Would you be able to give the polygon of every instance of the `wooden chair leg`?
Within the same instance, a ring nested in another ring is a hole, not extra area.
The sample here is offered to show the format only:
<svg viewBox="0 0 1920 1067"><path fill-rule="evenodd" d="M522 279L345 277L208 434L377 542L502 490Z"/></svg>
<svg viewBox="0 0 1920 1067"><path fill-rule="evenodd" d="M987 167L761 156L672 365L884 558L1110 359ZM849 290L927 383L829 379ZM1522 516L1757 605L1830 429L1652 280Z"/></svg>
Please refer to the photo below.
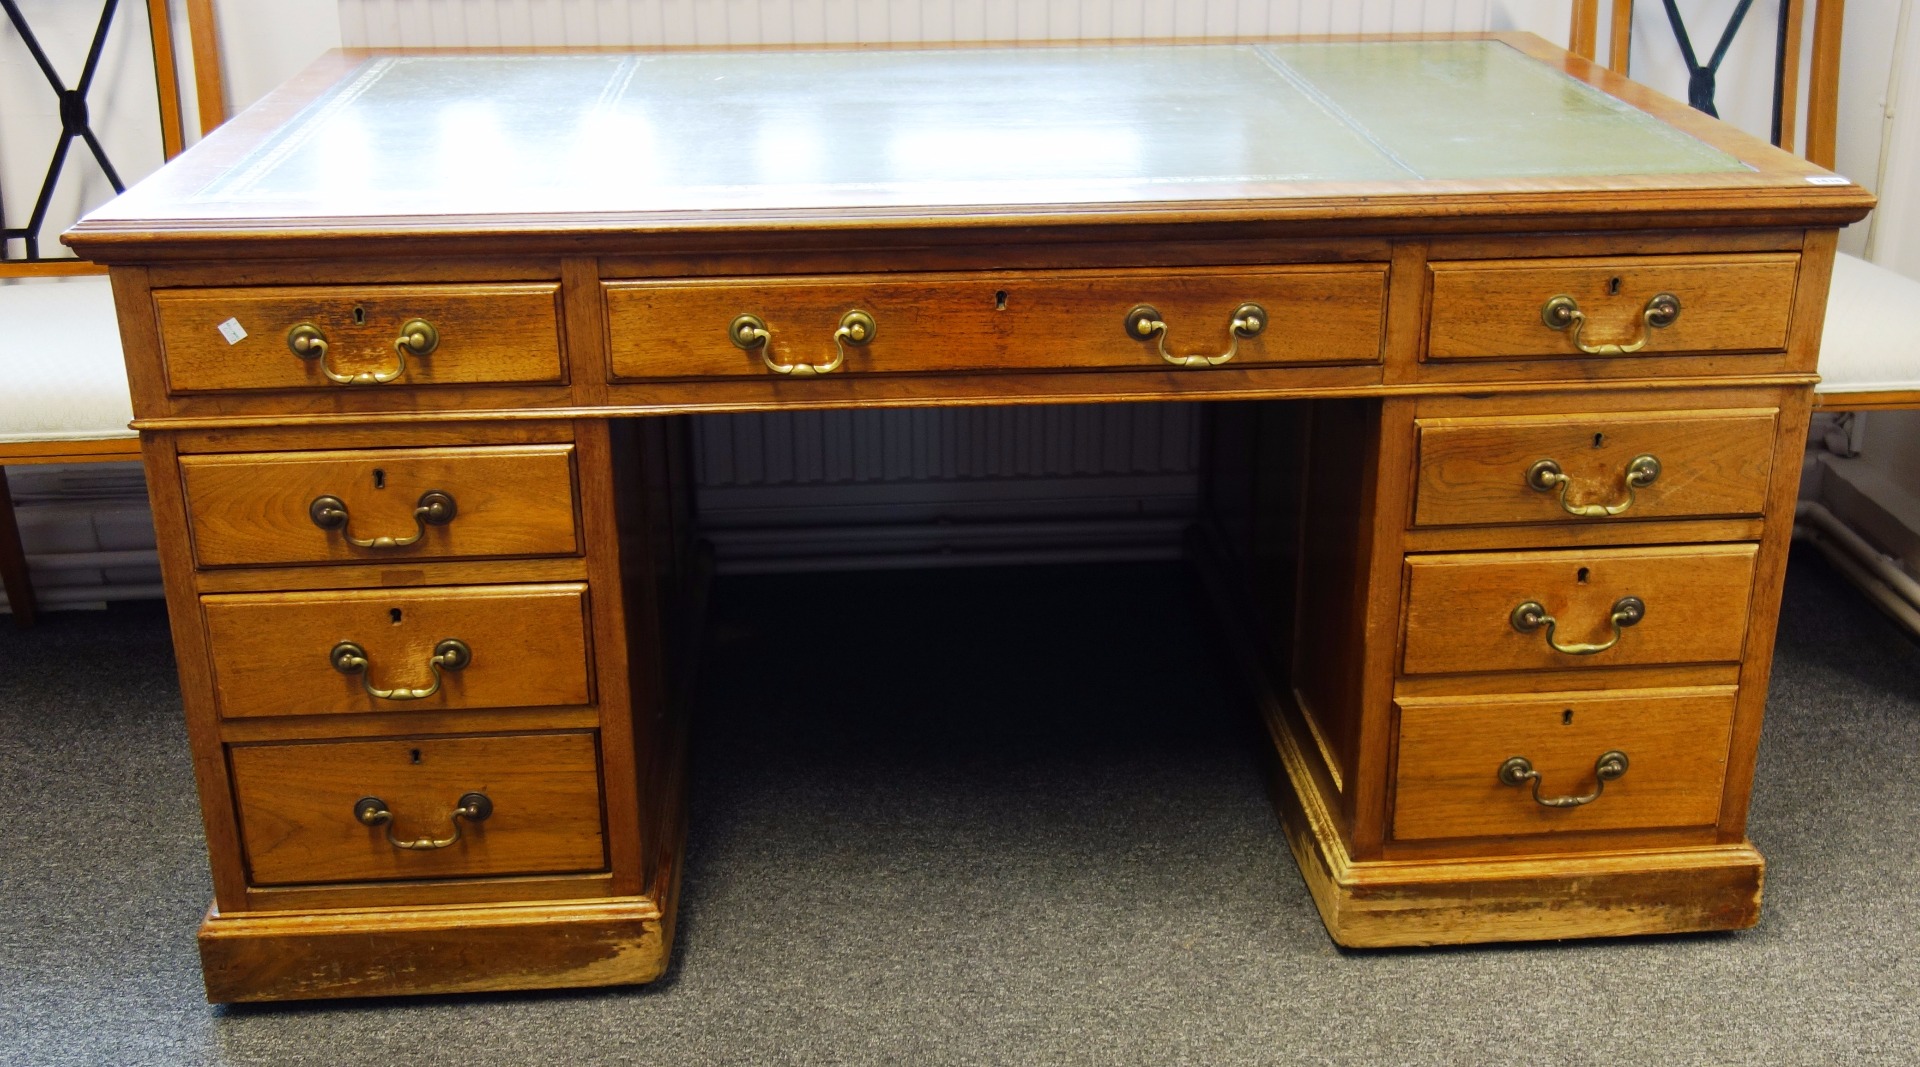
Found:
<svg viewBox="0 0 1920 1067"><path fill-rule="evenodd" d="M36 604L4 467L0 465L0 584L4 589L16 626L25 629L35 623Z"/></svg>

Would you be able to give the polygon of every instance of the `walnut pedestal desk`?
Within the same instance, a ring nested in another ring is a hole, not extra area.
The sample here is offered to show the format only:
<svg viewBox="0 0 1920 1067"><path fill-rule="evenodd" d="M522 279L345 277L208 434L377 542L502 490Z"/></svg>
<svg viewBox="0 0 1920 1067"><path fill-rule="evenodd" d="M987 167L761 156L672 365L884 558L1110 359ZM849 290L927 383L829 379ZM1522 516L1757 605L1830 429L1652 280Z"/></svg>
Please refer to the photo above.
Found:
<svg viewBox="0 0 1920 1067"><path fill-rule="evenodd" d="M1467 38L835 51L330 56L66 236L82 254L110 265L156 521L216 895L200 937L209 997L219 1001L643 983L667 966L682 845L683 718L701 583L685 419L700 412L919 405L1208 400L1208 484L1190 543L1275 746L1275 793L1290 844L1334 940L1358 947L1737 929L1757 921L1764 863L1744 831L1835 233L1872 206L1863 190L1526 35ZM856 633L804 638L858 661Z"/></svg>

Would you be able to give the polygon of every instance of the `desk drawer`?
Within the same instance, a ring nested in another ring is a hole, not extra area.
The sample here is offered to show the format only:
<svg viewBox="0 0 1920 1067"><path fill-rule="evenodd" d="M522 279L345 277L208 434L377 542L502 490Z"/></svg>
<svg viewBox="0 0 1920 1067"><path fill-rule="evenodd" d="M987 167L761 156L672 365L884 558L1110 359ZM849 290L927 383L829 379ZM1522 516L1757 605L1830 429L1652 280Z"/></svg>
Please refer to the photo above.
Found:
<svg viewBox="0 0 1920 1067"><path fill-rule="evenodd" d="M559 325L559 284L548 282L517 284L254 288L157 290L154 294L169 387L175 393L235 390L348 389L379 384L407 387L501 383L556 383L564 381ZM295 351L296 327L312 338Z"/></svg>
<svg viewBox="0 0 1920 1067"><path fill-rule="evenodd" d="M218 704L224 717L243 717L583 705L590 702L586 585L558 584L219 595L202 598Z"/></svg>
<svg viewBox="0 0 1920 1067"><path fill-rule="evenodd" d="M1737 691L1727 688L1665 690L1630 696L1564 694L1560 696L1396 701L1399 725L1392 828L1397 840L1540 834L1574 831L1707 827L1718 822ZM1624 760L1604 761L1610 753L1620 753ZM1596 793L1586 804L1572 801Z"/></svg>
<svg viewBox="0 0 1920 1067"><path fill-rule="evenodd" d="M1386 276L1383 264L1259 268L849 276L609 283L605 287L614 378L765 377L785 368L831 367L838 374L1070 369L1172 369L1159 353L1161 340L1174 357L1198 357L1194 372L1210 369L1204 358L1234 353L1221 367L1375 363L1380 360ZM1166 328L1141 337L1129 333L1129 312L1143 304L1155 310ZM743 348L729 331L741 315L753 315L769 337ZM862 343L850 333L837 343L836 332L854 311L870 316L872 334ZM1259 307L1260 330L1250 336L1235 335L1236 310L1249 303Z"/></svg>
<svg viewBox="0 0 1920 1067"><path fill-rule="evenodd" d="M1645 355L1784 350L1799 261L1794 253L1717 256L1667 256L1431 263L1431 311L1427 359L1435 360ZM1568 314L1556 314L1550 325L1547 308L1560 297ZM1673 297L1674 305L1659 301L1663 294Z"/></svg>
<svg viewBox="0 0 1920 1067"><path fill-rule="evenodd" d="M1403 669L1406 674L1737 662L1743 653L1757 548L1755 544L1620 549L1409 555Z"/></svg>
<svg viewBox="0 0 1920 1067"><path fill-rule="evenodd" d="M1419 473L1413 520L1415 526L1628 521L1640 519L1761 516L1769 483L1777 412L1771 409L1703 413L1584 413L1530 417L1419 419Z"/></svg>
<svg viewBox="0 0 1920 1067"><path fill-rule="evenodd" d="M564 444L184 456L180 462L196 559L203 566L570 555L579 552L575 512L574 446Z"/></svg>
<svg viewBox="0 0 1920 1067"><path fill-rule="evenodd" d="M606 866L596 738L590 731L546 734L230 746L229 757L249 878L255 886L598 871ZM471 817L454 816L470 793L486 798L470 807ZM369 810L370 825L358 816L363 803ZM384 820L370 812L388 811Z"/></svg>

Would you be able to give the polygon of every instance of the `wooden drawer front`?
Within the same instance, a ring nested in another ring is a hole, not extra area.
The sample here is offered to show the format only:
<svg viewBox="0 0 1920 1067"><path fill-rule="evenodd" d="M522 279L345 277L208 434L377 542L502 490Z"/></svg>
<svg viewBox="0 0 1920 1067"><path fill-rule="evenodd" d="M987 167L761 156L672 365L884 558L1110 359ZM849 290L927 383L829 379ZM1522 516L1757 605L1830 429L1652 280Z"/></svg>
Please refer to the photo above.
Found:
<svg viewBox="0 0 1920 1067"><path fill-rule="evenodd" d="M1231 328L1236 308L1251 301L1266 310L1267 322L1257 335L1240 339L1229 366L1377 363L1381 357L1386 269L1377 263L1255 269L1120 271L1094 273L1038 272L1015 275L935 274L608 283L605 288L614 378L769 377L765 357L780 365L830 365L836 356L835 333L845 314L858 309L872 316L875 331L867 345L847 345L844 364L829 373L850 374L910 371L1023 370L1070 368L1170 370L1153 340L1128 336L1128 311L1149 303L1167 326L1166 348L1175 356L1224 354L1234 340ZM767 346L745 351L730 340L729 325L741 314L757 315L772 336Z"/></svg>
<svg viewBox="0 0 1920 1067"><path fill-rule="evenodd" d="M592 732L550 734L231 746L229 755L244 847L252 884L269 885L598 871L606 867L596 741ZM468 792L484 794L492 809L484 820L453 819L452 814ZM383 800L391 825L364 825L355 815L362 798ZM417 842L449 838L458 824L460 839L442 848L403 849L388 841Z"/></svg>
<svg viewBox="0 0 1920 1067"><path fill-rule="evenodd" d="M570 583L302 593L230 594L202 599L221 714L234 717L583 705L590 702L586 585ZM359 668L347 652L350 674L335 666L336 650L343 642L358 647ZM436 650L451 639L466 648L435 669Z"/></svg>
<svg viewBox="0 0 1920 1067"><path fill-rule="evenodd" d="M1570 696L1397 701L1399 734L1392 835L1403 840L1600 830L1702 827L1714 825L1719 817L1736 690L1729 688L1666 690L1634 696ZM1586 796L1599 788L1601 794L1584 805L1552 807L1535 802L1531 778L1508 784L1499 775L1504 763L1518 755L1536 774L1542 800ZM1626 755L1625 773L1602 784L1595 771L1602 756L1616 751Z"/></svg>
<svg viewBox="0 0 1920 1067"><path fill-rule="evenodd" d="M1408 583L1403 671L1408 674L1668 664L1735 662L1742 657L1757 546L1735 544L1622 549L1418 555L1407 557ZM1524 632L1513 624L1513 612L1524 603L1539 604L1555 621ZM1635 623L1615 628L1611 621L1622 597L1642 600L1645 614ZM1561 647L1603 644L1618 634L1618 642L1604 651L1575 655L1550 648L1548 630Z"/></svg>
<svg viewBox="0 0 1920 1067"><path fill-rule="evenodd" d="M1777 351L1784 350L1799 256L1778 253L1722 256L1674 256L1433 263L1428 359L1498 359L1629 354L1616 352L1584 353L1576 346L1572 329L1552 329L1542 318L1547 301L1559 296L1572 297L1585 320L1578 340L1589 346L1645 344L1635 355L1646 356L1729 351ZM1642 320L1650 300L1663 292L1677 297L1680 310L1669 326L1651 329Z"/></svg>
<svg viewBox="0 0 1920 1067"><path fill-rule="evenodd" d="M504 383L556 383L564 381L559 325L559 285L550 283L514 284L257 288L160 290L154 293L170 390L180 392L235 390L359 388L329 380L326 370L348 377L363 373L387 375L398 369L401 356L395 345L407 323L422 319L437 332L437 344L425 355L407 354L404 369L387 387ZM289 345L289 331L305 323L317 328L326 340L325 357L301 358ZM231 344L227 333L245 333Z"/></svg>
<svg viewBox="0 0 1920 1067"><path fill-rule="evenodd" d="M1574 414L1533 417L1433 419L1419 421L1419 476L1413 520L1416 526L1623 521L1656 518L1759 516L1763 512L1770 473L1777 411L1765 409L1692 415L1657 413ZM1638 472L1657 470L1650 481Z"/></svg>
<svg viewBox="0 0 1920 1067"><path fill-rule="evenodd" d="M572 444L184 456L180 461L196 558L202 566L441 559L471 557L574 555L578 552ZM415 515L430 492L453 499L452 518L443 522L421 522ZM320 525L314 519L314 501L333 497L347 514L345 524Z"/></svg>

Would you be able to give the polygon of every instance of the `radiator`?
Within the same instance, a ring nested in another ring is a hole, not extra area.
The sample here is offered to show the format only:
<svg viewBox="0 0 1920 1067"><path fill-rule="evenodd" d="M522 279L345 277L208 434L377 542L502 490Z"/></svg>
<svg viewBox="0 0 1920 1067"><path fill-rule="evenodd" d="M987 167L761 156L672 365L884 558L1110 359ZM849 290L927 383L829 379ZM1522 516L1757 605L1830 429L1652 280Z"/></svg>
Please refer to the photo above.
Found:
<svg viewBox="0 0 1920 1067"><path fill-rule="evenodd" d="M103 463L66 466L15 466L6 471L37 600L43 608L101 607L108 601L162 597L156 549L156 538L139 463ZM4 593L0 593L0 607L6 604Z"/></svg>

